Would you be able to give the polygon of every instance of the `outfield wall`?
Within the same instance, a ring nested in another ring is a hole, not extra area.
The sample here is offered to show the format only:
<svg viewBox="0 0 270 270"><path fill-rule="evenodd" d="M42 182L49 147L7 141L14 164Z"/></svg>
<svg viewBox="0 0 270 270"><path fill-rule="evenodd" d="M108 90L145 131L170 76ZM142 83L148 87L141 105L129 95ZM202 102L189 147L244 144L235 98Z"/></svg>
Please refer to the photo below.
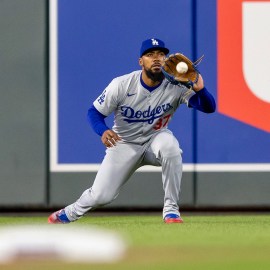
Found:
<svg viewBox="0 0 270 270"><path fill-rule="evenodd" d="M32 205L43 206L46 202L46 193L48 177L47 168L48 145L47 132L47 97L48 93L46 64L47 66L47 27L46 8L45 1L35 0L5 0L0 2L0 89L1 93L0 104L0 139L0 206L25 206Z"/></svg>
<svg viewBox="0 0 270 270"><path fill-rule="evenodd" d="M235 207L239 208L258 207L270 207L270 152L270 97L269 92L270 82L267 75L262 76L263 68L267 71L270 55L267 49L270 45L270 32L261 26L269 24L270 1L226 0L177 0L171 1L155 0L119 1L50 0L4 0L0 4L1 59L2 77L0 81L1 93L1 134L0 207L59 207L75 201L85 188L91 185L104 154L104 148L99 138L90 128L86 118L87 110L93 101L113 78L140 68L138 64L139 48L142 40L152 37L162 38L173 53L179 51L195 60L204 53L204 59L200 66L207 88L217 99L217 113L208 115L183 107L175 115L170 127L180 142L183 152L184 169L181 200L182 207L195 208ZM147 167L136 172L115 201L109 207L162 207L163 197L160 170L153 167ZM170 15L163 19L169 9ZM112 124L112 116L107 123Z"/></svg>

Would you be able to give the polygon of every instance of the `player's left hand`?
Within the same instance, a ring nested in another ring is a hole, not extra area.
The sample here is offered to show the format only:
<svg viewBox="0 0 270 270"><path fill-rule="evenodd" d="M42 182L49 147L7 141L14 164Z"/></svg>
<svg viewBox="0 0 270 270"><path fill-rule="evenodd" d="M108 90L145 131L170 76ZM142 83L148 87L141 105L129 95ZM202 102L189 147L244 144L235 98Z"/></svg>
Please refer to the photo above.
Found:
<svg viewBox="0 0 270 270"><path fill-rule="evenodd" d="M197 92L198 91L199 91L204 88L204 82L202 77L201 74L199 74L198 79L198 81L197 82L193 84L192 89Z"/></svg>
<svg viewBox="0 0 270 270"><path fill-rule="evenodd" d="M121 140L121 138L112 130L106 130L102 135L101 140L104 145L109 148L115 146L117 141Z"/></svg>
<svg viewBox="0 0 270 270"><path fill-rule="evenodd" d="M175 85L182 84L188 87L189 87L198 81L199 72L197 68L204 56L201 56L198 60L193 63L188 57L180 53L175 53L177 54L172 54L167 57L164 62L162 66L162 71L166 79L171 83ZM183 64L185 68L183 71L181 67L180 66L180 71L179 68L179 64Z"/></svg>

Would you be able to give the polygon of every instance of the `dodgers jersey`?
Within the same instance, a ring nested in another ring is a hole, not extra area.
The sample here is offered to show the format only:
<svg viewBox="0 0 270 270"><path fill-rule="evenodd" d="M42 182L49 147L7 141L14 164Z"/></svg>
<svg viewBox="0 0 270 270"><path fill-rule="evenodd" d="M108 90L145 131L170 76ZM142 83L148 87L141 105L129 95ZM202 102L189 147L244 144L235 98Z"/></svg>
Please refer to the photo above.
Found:
<svg viewBox="0 0 270 270"><path fill-rule="evenodd" d="M142 71L140 70L113 79L103 92L93 103L96 109L102 114L107 116L114 112L114 124L112 130L116 132L122 139L123 141L142 144L148 141L152 135L163 129L167 129L168 124L177 108L182 104L188 105L189 98L195 94L195 92L182 85L173 85L164 79L160 86L151 92L144 87L143 86L140 79Z"/></svg>

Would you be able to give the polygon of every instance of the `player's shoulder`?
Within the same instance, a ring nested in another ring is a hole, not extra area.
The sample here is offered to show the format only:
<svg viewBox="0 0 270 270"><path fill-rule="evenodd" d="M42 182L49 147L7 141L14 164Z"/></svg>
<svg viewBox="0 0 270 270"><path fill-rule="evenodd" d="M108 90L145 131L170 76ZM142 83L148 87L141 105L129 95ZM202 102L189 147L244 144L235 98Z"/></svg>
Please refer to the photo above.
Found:
<svg viewBox="0 0 270 270"><path fill-rule="evenodd" d="M140 78L141 70L137 70L130 73L126 74L125 74L121 76L114 78L114 80L112 80L116 83L123 84L126 82L130 82L132 80L136 80Z"/></svg>

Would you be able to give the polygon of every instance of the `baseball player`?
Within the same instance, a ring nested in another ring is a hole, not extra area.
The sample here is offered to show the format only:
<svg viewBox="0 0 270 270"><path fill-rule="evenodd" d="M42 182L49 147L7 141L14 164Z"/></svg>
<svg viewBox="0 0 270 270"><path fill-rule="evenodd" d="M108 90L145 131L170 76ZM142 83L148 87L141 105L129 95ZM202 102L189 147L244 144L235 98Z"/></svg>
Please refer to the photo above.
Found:
<svg viewBox="0 0 270 270"><path fill-rule="evenodd" d="M110 203L117 197L122 187L137 169L145 165L162 166L162 178L164 193L163 219L165 223L183 223L178 207L182 173L182 151L176 138L167 127L178 107L183 104L206 113L211 113L215 111L215 100L205 87L202 76L198 73L198 80L191 88L181 83L174 84L165 78L162 69L166 56L170 52L161 39L153 38L142 42L140 51L139 64L142 69L114 79L94 102L88 112L88 119L95 132L101 136L101 140L106 148L106 154L91 188L84 191L78 200L65 208L51 214L48 219L48 223L67 223L75 221L82 217L86 212ZM105 118L114 112L114 124L111 130L105 123Z"/></svg>

